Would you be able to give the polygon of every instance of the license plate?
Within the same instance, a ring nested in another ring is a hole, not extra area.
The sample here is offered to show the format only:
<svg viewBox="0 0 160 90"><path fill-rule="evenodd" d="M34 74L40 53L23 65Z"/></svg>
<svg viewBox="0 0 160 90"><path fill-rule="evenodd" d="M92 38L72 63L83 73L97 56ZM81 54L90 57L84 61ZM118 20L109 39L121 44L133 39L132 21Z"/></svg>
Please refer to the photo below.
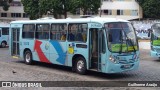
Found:
<svg viewBox="0 0 160 90"><path fill-rule="evenodd" d="M124 65L124 68L130 68L132 66L130 65Z"/></svg>

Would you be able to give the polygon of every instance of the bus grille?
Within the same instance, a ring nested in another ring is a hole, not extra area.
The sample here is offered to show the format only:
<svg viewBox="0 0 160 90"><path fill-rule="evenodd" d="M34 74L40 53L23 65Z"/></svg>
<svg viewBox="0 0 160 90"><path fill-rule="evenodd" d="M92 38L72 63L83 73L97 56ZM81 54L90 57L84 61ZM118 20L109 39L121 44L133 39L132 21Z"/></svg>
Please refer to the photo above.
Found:
<svg viewBox="0 0 160 90"><path fill-rule="evenodd" d="M129 61L125 60L119 60L119 63L122 64L134 63L134 60L132 59L128 60Z"/></svg>
<svg viewBox="0 0 160 90"><path fill-rule="evenodd" d="M160 49L156 49L156 52L159 53L160 53Z"/></svg>

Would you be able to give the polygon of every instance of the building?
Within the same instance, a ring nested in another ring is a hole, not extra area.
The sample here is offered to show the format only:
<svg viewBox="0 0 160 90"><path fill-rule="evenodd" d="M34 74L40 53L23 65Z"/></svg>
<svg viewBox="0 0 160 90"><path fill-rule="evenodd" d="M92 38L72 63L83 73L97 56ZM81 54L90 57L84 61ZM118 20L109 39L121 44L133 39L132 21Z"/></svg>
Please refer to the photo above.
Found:
<svg viewBox="0 0 160 90"><path fill-rule="evenodd" d="M137 0L102 0L102 4L100 9L99 10L99 14L95 15L93 12L89 11L88 10L87 14L90 15L105 17L110 17L119 18L127 20L142 18L142 9L136 1ZM1 6L0 9L0 18L1 22L2 20L6 21L9 20L7 21L18 20L23 20L28 19L27 13L26 15L23 9L23 6L21 2L21 0L13 0L13 2L12 2L10 7L8 11L4 11ZM82 16L82 11L79 9L78 8L75 15L74 15L70 13L68 13L68 17L75 18L80 17L81 14ZM44 17L47 16L54 16L47 14L49 15L44 15Z"/></svg>
<svg viewBox="0 0 160 90"><path fill-rule="evenodd" d="M10 22L8 21L19 20L23 20L21 19L25 20L23 19L28 19L27 13L26 15L23 9L23 6L21 2L21 0L13 0L13 2L11 3L8 11L4 11L2 7L0 7L0 21L6 21Z"/></svg>
<svg viewBox="0 0 160 90"><path fill-rule="evenodd" d="M102 15L100 16L104 17L108 16L106 17L111 17L120 18L128 20L141 18L143 17L142 10L142 9L136 1L137 0L103 0L103 3L101 7L102 13Z"/></svg>

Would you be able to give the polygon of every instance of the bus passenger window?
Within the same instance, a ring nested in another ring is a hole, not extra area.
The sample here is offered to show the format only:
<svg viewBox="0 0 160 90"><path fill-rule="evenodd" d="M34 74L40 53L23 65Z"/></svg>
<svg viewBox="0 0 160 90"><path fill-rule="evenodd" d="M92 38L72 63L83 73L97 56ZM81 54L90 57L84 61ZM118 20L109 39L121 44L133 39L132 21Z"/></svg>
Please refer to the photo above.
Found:
<svg viewBox="0 0 160 90"><path fill-rule="evenodd" d="M2 35L9 35L9 28L2 28Z"/></svg>
<svg viewBox="0 0 160 90"><path fill-rule="evenodd" d="M69 24L69 29L68 40L71 41L85 42L86 42L87 36L86 37L87 33L87 24Z"/></svg>
<svg viewBox="0 0 160 90"><path fill-rule="evenodd" d="M57 24L52 24L51 27L51 40L58 40L65 41L66 39L66 38L67 24L63 24L61 23L59 24L55 23Z"/></svg>
<svg viewBox="0 0 160 90"><path fill-rule="evenodd" d="M22 36L24 38L34 38L35 25L33 24L25 24L23 25Z"/></svg>
<svg viewBox="0 0 160 90"><path fill-rule="evenodd" d="M49 24L39 24L38 26L37 24L36 37L38 39L49 39Z"/></svg>

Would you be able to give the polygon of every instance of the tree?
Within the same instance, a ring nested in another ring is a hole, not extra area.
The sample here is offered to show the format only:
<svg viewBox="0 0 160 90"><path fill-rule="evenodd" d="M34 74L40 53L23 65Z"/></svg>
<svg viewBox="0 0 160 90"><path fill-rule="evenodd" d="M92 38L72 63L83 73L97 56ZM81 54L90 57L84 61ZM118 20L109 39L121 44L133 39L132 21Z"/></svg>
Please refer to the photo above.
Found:
<svg viewBox="0 0 160 90"><path fill-rule="evenodd" d="M58 0L40 0L39 4L39 8L42 13L43 11L43 15L44 13L45 15L49 13L48 12L54 15L55 18L58 18L58 15L62 13L63 12L59 9L60 7L60 1Z"/></svg>
<svg viewBox="0 0 160 90"><path fill-rule="evenodd" d="M80 9L81 11L82 9L83 15L86 15L87 13L87 11L91 11L96 14L98 13L98 9L100 8L101 4L101 0L75 0L74 4L77 5L75 7ZM73 14L75 11L75 9L73 9L72 12Z"/></svg>
<svg viewBox="0 0 160 90"><path fill-rule="evenodd" d="M49 12L53 14L55 18L58 18L58 15L64 15L65 19L67 16L67 12L71 11L72 8L74 8L73 1L75 0L40 0L40 9L43 13L44 11L44 14L48 14L46 13Z"/></svg>
<svg viewBox="0 0 160 90"><path fill-rule="evenodd" d="M28 14L30 19L37 19L41 17L43 13L43 12L40 11L39 6L39 0L21 0L22 3L24 7L24 12Z"/></svg>
<svg viewBox="0 0 160 90"><path fill-rule="evenodd" d="M137 0L141 6L143 10L144 16L144 18L160 18L159 14L160 16L160 11L159 13L160 9L160 6L159 8L160 2L160 0Z"/></svg>
<svg viewBox="0 0 160 90"><path fill-rule="evenodd" d="M94 13L98 13L98 10L100 6L100 0L22 0L22 2L24 6L24 11L29 15L30 19L35 19L41 17L43 15L45 15L49 13L53 14L55 18L58 18L58 16L64 15L65 19L67 16L67 12L75 13L78 8L82 10L84 15L88 12L86 11L93 11Z"/></svg>
<svg viewBox="0 0 160 90"><path fill-rule="evenodd" d="M4 7L3 8L3 10L7 11L8 10L10 6L9 3L10 3L14 0L0 0L0 6Z"/></svg>

